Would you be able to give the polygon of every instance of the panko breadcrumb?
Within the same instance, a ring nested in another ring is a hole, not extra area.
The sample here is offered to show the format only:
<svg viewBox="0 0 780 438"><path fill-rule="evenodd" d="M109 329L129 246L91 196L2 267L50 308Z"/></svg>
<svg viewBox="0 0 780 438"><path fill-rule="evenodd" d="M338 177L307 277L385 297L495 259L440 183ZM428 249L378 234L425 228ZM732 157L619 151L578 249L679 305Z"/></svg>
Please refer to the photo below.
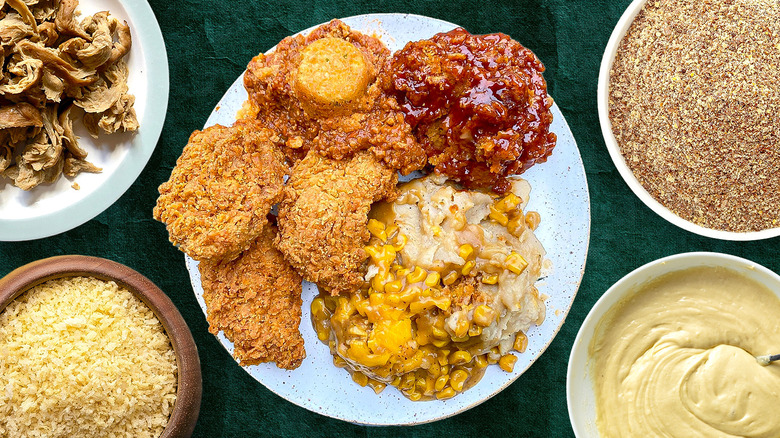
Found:
<svg viewBox="0 0 780 438"><path fill-rule="evenodd" d="M285 176L288 170L282 153L277 145L278 137L257 121L242 120L229 127L215 125L192 134L168 180L159 187L160 196L154 209L154 218L166 224L171 242L195 260L231 260L245 250L260 233L272 206L280 200Z"/></svg>
<svg viewBox="0 0 780 438"><path fill-rule="evenodd" d="M161 323L147 306L129 291L112 282L89 277L74 277L51 280L31 289L9 304L0 315L0 437L125 437L144 438L159 437L166 426L175 403L177 387L177 369L175 353Z"/></svg>
<svg viewBox="0 0 780 438"><path fill-rule="evenodd" d="M302 289L301 278L272 245L277 233L276 227L269 222L249 248L233 261L211 262L200 262L199 267L207 310L210 333L216 334L221 330L234 345L234 356L242 366L274 361L280 368L293 369L299 367L305 355L303 339L299 331L302 301L301 296Z"/></svg>

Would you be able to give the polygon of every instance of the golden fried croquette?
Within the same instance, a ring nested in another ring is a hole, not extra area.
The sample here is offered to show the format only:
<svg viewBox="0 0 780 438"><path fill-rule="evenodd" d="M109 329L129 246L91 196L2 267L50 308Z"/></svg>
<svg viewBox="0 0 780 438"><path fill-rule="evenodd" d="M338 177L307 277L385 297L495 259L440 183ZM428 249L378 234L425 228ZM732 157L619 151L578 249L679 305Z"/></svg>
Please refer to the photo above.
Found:
<svg viewBox="0 0 780 438"><path fill-rule="evenodd" d="M299 98L307 102L325 106L340 106L356 100L365 95L369 83L375 79L376 71L366 60L362 52L352 44L342 39L333 37L326 37L313 42L303 49L295 78L295 85Z"/></svg>
<svg viewBox="0 0 780 438"><path fill-rule="evenodd" d="M153 213L156 219L166 224L170 241L195 260L205 260L232 259L248 247L261 231L271 207L280 200L284 178L288 170L274 134L256 121L240 121L231 127L216 125L192 134L168 180L159 187L160 195Z"/></svg>
<svg viewBox="0 0 780 438"><path fill-rule="evenodd" d="M423 167L427 160L426 153L413 134L395 98L384 92L376 78L389 61L390 51L377 39L352 30L340 20L335 20L319 27L306 36L300 35L289 37L281 41L270 55L261 54L250 60L244 79L244 85L248 94L248 100L240 112L240 117L259 118L274 128L285 140L284 153L292 163L302 159L310 149L335 160L345 160L362 150L369 150L386 166L406 174Z"/></svg>
<svg viewBox="0 0 780 438"><path fill-rule="evenodd" d="M334 295L358 289L364 283L364 273L360 269L368 256L363 248L369 238L367 227L367 215L373 202L394 196L397 179L397 173L383 166L370 152L364 151L345 161L334 161L312 151L293 168L279 208L279 234L277 245L291 265L307 280L315 283Z"/></svg>
<svg viewBox="0 0 780 438"><path fill-rule="evenodd" d="M304 342L299 330L301 318L301 278L272 244L277 232L276 227L269 223L249 248L232 261L200 262L199 267L207 310L210 333L216 334L221 330L234 345L234 356L242 366L274 361L279 368L296 369L305 357Z"/></svg>

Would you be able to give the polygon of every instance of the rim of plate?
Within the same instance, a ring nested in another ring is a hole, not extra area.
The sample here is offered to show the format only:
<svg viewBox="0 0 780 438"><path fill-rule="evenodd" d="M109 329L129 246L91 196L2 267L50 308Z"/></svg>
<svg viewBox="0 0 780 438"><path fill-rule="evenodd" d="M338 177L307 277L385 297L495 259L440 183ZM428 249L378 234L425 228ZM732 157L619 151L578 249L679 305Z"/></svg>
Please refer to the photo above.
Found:
<svg viewBox="0 0 780 438"><path fill-rule="evenodd" d="M0 219L0 241L21 241L38 239L53 236L70 230L92 219L107 209L129 189L144 169L154 150L161 134L167 110L169 94L169 69L166 48L159 24L150 5L145 1L117 0L122 6L132 25L133 44L143 46L145 55L143 65L146 70L145 76L153 80L146 82L146 93L147 97L143 120L139 120L140 125L131 142L133 146L129 148L118 169L112 173L90 194L64 207L34 217L15 219Z"/></svg>
<svg viewBox="0 0 780 438"><path fill-rule="evenodd" d="M560 331L572 306L584 274L590 240L590 199L587 178L584 178L585 209L587 213L587 225L583 244L585 257L580 264L578 259L579 270L576 280L572 285L572 293L565 310L561 310L562 317L549 338L544 340L537 354L521 367L516 367L506 380L486 394L466 403L459 403L457 407L444 412L426 416L428 403L443 403L465 399L466 394L475 393L480 384L451 400L423 402L409 402L420 408L417 412L423 418L417 418L417 414L411 415L409 420L398 422L367 419L358 412L349 415L332 411L323 406L318 406L309 399L302 398L298 399L289 397L277 388L267 385L252 372L259 367L272 373L284 373L271 364L264 364L246 367L241 366L250 376L276 395L295 405L316 413L352 423L373 426L399 426L425 424L448 418L470 409L488 400L516 381L546 350ZM438 19L415 14L397 13L378 13L357 15L339 19L354 28L354 22L377 23L387 19L418 20L446 27L446 31L460 26L456 24ZM226 107L223 103L223 99L236 92L231 92L235 86L240 86L239 95L245 93L242 82L243 72L220 99L205 124L204 128L215 123L223 123L229 118L234 118L235 114L225 113ZM199 281L198 262L185 255L185 262L190 273L190 281L203 312L208 313L202 298L202 288ZM571 140L578 158L577 170L585 177L584 165L574 137L560 109L554 104L553 110L559 115L568 136ZM216 337L225 350L232 355L232 344L221 331ZM308 304L305 300L301 324L308 324ZM291 35L306 34L326 23L321 23ZM333 366L333 370L348 376L346 372ZM399 393L401 403L409 401ZM269 53L276 49L275 45L263 53ZM306 295L306 284L314 285L304 281L304 295ZM554 264L552 276L559 267ZM548 303L548 317L551 309ZM381 39L381 35L373 35ZM311 347L307 340L307 348ZM388 46L388 41L382 41ZM535 325L536 330L542 330ZM198 273L195 277L192 272ZM315 347L324 347L320 344ZM527 172L533 172L533 168Z"/></svg>
<svg viewBox="0 0 780 438"><path fill-rule="evenodd" d="M625 161L613 132L608 111L609 87L609 74L618 48L620 43L647 0L634 0L624 12L615 27L606 46L601 62L598 80L597 95L598 112L601 129L610 157L623 179L636 196L649 208L664 219L682 229L702 236L717 239L733 241L748 241L761 240L780 236L780 227L750 232L737 232L718 230L704 227L689 221L677 215L650 195L648 191L643 187Z"/></svg>
<svg viewBox="0 0 780 438"><path fill-rule="evenodd" d="M655 278L669 273L701 266L712 266L723 267L746 275L766 285L780 298L780 292L775 288L780 282L780 275L768 268L754 261L726 253L698 251L670 255L644 264L625 275L607 289L590 310L579 329L569 356L566 378L566 393L568 414L575 436L579 438L596 438L600 436L595 423L595 399L590 367L591 359L588 351L598 325L606 313L616 305L622 302L643 285ZM774 282L776 286L772 287L760 278Z"/></svg>

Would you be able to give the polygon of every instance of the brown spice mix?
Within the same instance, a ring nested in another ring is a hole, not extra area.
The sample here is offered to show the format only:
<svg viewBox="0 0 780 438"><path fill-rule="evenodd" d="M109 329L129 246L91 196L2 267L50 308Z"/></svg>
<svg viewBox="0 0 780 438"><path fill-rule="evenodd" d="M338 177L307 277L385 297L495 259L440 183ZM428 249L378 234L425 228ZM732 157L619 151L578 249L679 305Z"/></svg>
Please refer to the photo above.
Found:
<svg viewBox="0 0 780 438"><path fill-rule="evenodd" d="M609 115L613 131L628 165L644 188L657 200L682 218L708 228L738 232L756 231L780 226L780 60L780 4L775 0L650 0L638 15L620 45L610 74Z"/></svg>

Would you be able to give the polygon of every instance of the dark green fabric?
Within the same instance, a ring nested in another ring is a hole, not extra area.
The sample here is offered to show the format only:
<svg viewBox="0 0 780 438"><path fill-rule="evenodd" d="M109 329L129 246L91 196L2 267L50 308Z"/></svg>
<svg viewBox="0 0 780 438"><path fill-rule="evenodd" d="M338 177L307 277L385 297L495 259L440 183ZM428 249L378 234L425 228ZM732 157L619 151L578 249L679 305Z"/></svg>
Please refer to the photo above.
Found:
<svg viewBox="0 0 780 438"><path fill-rule="evenodd" d="M201 0L150 0L165 37L170 67L170 97L167 117L158 146L141 176L113 206L86 224L60 235L36 241L0 244L0 276L30 261L61 254L81 254L105 257L128 265L149 277L170 296L190 326L199 349L203 373L203 401L195 437L302 436L388 437L393 436L481 436L558 437L573 436L567 412L565 390L567 361L574 338L589 309L609 286L639 265L667 255L695 250L718 251L745 257L780 272L779 239L748 243L725 242L701 237L679 229L657 216L637 199L618 175L606 150L599 128L596 106L596 83L602 53L613 27L630 1L626 0L565 1L559 0L473 2L458 0L434 1L355 1L335 0L319 3L240 0L217 2ZM413 427L362 427L320 416L286 402L255 381L234 362L207 329L206 321L193 295L182 254L168 243L165 227L151 218L159 184L166 180L191 131L201 128L218 100L255 54L265 51L285 36L333 18L380 12L406 12L427 15L460 24L473 33L504 32L533 50L544 61L550 90L576 137L587 173L592 209L592 236L585 275L573 307L560 332L542 357L510 387L483 404L450 419Z"/></svg>

